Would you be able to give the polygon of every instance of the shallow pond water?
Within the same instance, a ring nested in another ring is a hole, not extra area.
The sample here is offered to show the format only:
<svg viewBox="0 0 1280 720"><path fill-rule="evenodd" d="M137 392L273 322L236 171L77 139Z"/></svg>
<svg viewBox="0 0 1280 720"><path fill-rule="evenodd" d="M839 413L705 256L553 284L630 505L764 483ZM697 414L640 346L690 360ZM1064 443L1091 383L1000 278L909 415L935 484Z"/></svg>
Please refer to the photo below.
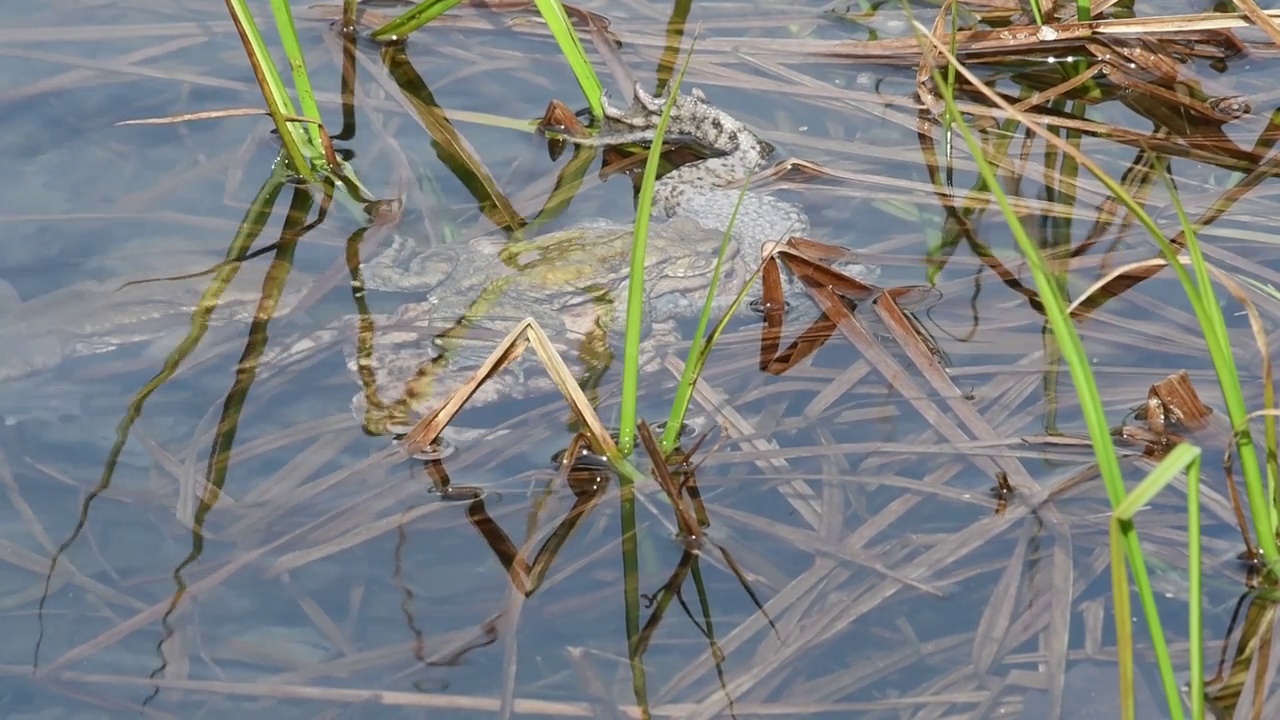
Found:
<svg viewBox="0 0 1280 720"><path fill-rule="evenodd" d="M549 461L572 437L571 413L550 392L466 409L457 424L508 432L467 443L439 463L406 460L386 438L365 436L349 407L358 387L342 354L354 336L331 337L322 351L275 361L278 352L358 311L343 253L363 222L337 205L294 246L279 244L289 204L318 212L284 187L248 252L236 245L277 152L263 117L121 127L120 121L261 104L222 2L89 7L59 2L30 5L0 33L0 139L9 180L0 198L0 276L21 302L0 310L0 631L0 708L6 718L159 717L383 718L388 717L630 717L642 703L657 717L1045 717L1065 684L1064 718L1112 716L1112 687L1081 700L1081 688L1114 676L1105 496L1096 478L1043 505L1024 499L1089 471L1082 423L1065 368L1057 365L1010 234L961 153L951 178L937 173L946 153L914 100L915 61L838 59L794 43L905 36L902 15L834 16L821 4L694 4L688 23L704 22L688 81L779 147L779 156L816 162L828 175L788 174L769 191L807 209L815 238L862 252L886 286L934 286L928 302L907 306L952 388L925 378L867 301L854 314L868 320L871 348L834 333L812 356L780 376L760 371L761 321L739 316L708 364L694 419L713 431L695 456L697 483L711 526L697 555L676 541L671 504L648 482L631 504L616 483L569 486ZM360 41L353 120L341 115L339 38L313 9L298 25L330 130L375 198L404 198L398 231L436 248L495 231L493 204L431 118L446 117L513 208L551 231L598 217L626 223L635 211L627 178L599 179L594 157L569 205L542 213L556 177L572 163L526 129L553 97L581 106L572 75L528 14L464 8L411 38L392 68L419 72L423 86L395 85L374 44ZM1221 407L1195 327L1164 274L1120 295L1081 326L1115 423L1144 400L1150 383L1187 368L1208 404ZM1266 144L1268 54L1257 49L1217 71L1200 59L1189 67L1252 99L1252 113L1184 138L1150 131L1151 110L1125 93L1077 110L1091 121L1118 123L1168 152L1188 213L1210 209ZM1019 175L1003 175L1042 246L1071 250L1073 295L1120 263L1152 254L1130 224L1111 220L1106 189L1082 175L1066 183L1061 158L1015 131L1006 138L1027 157ZM1277 285L1269 177L1205 228L1213 259L1237 275ZM1206 635L1217 650L1243 585L1229 505L1206 484ZM1185 658L1185 608L1176 578L1185 567L1185 497L1174 491L1140 517L1167 580L1165 620L1177 660ZM663 62L670 8L601 5L628 69L650 90ZM1142 166L1138 140L1088 134L1073 141L1117 177ZM680 345L645 379L643 413L661 419L684 358ZM231 248L246 258L207 324L189 310ZM1149 642L1138 624L1144 712L1163 714ZM1005 93L1044 85L1039 61L1000 76ZM597 390L605 420L616 419L618 368L610 365ZM268 322L250 323L266 288L281 290L280 311ZM481 500L448 500L435 490L444 482L480 488ZM1157 182L1148 202L1167 230L1177 221ZM1248 386L1257 386L1258 360L1244 340L1236 347ZM406 294L369 292L373 312L394 312ZM1004 503L990 489L1004 473L1021 489ZM28 372L50 346L77 351ZM1125 471L1135 480L1148 468L1134 445ZM1268 321L1280 306L1255 298Z"/></svg>

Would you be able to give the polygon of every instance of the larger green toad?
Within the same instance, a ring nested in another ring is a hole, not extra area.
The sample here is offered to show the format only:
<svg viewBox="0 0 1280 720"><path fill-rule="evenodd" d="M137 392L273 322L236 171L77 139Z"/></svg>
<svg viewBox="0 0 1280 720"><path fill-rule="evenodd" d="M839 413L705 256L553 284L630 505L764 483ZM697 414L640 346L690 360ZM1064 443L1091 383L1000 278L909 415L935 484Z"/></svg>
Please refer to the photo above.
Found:
<svg viewBox="0 0 1280 720"><path fill-rule="evenodd" d="M381 319L372 343L350 360L366 387L354 405L368 432L405 431L420 412L433 407L470 375L518 319L533 317L575 362L580 382L589 383L610 365L611 333L623 314L632 230L630 225L588 224L509 245L499 238L483 237L462 246L416 253L404 238L365 266L367 288L427 293L427 300L406 304L393 317ZM646 269L646 316L655 330L643 346L649 360L674 338L674 320L696 315L711 284L715 256L726 231L732 236L724 275L713 304L717 314L727 308L771 244L808 231L808 219L800 206L756 192L742 193L733 187L761 169L773 149L742 122L713 106L699 91L676 99L667 132L692 138L718 154L672 171L656 183ZM578 142L609 144L651 141L665 102L635 87L632 105L620 109L605 101L607 133ZM517 397L550 388L542 370L520 376L509 373L485 385L472 403L483 403L499 397ZM795 282L785 284L788 300L805 316L817 311ZM846 263L839 269L864 276L873 269Z"/></svg>
<svg viewBox="0 0 1280 720"><path fill-rule="evenodd" d="M417 414L439 402L470 376L517 321L532 316L552 338L583 383L607 370L612 358L610 350L625 313L632 235L631 226L598 224L577 227L510 244L488 235L456 247L441 248L415 257L420 281L435 283L423 301L403 305L391 316L376 318L371 348L349 355L349 363L367 386L356 398L355 408L369 433L404 432ZM649 234L645 288L646 356L650 358L674 337L674 320L696 314L710 282L723 236L683 218L656 225ZM532 359L517 366L529 372L502 374L484 386L471 402L482 403L501 397L521 397L553 387L543 370L531 367ZM739 288L752 271L734 246L728 245L720 281L727 287Z"/></svg>

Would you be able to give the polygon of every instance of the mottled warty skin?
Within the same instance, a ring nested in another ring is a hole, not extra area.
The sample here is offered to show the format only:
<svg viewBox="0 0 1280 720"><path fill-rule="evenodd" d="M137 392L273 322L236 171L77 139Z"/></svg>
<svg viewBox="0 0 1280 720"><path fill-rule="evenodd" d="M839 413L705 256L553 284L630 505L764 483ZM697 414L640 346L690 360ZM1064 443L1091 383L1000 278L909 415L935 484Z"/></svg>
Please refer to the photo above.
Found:
<svg viewBox="0 0 1280 720"><path fill-rule="evenodd" d="M506 332L524 317L533 317L559 346L580 380L607 370L626 306L632 226L597 221L517 242L490 235L451 246L421 252L409 238L398 237L391 248L364 265L366 288L426 294L422 299L405 304L393 316L373 318L376 329L364 352L348 355L349 365L360 374L364 387L352 407L369 433L406 432L419 414L435 406L472 374ZM743 123L710 103L700 91L676 97L667 130L668 135L688 137L717 152L716 156L675 169L656 182L646 258L645 311L648 333L642 348L646 361L652 361L676 340L676 322L700 313L725 233L731 236L713 308L723 313L773 243L808 231L808 220L801 207L755 191L742 194L738 187L763 168L774 150ZM620 109L605 99L605 133L574 141L595 145L651 142L666 101L636 87L631 105ZM486 383L471 402L476 404L549 392L554 385L532 358ZM817 311L793 282L784 287L790 300ZM858 271L862 266L847 265L840 269ZM351 325L334 333L352 334Z"/></svg>
<svg viewBox="0 0 1280 720"><path fill-rule="evenodd" d="M557 345L578 376L609 367L611 347L626 311L633 228L629 225L594 224L541 235L530 240L510 242L489 235L420 255L414 261L430 267L439 280L422 301L406 303L393 316L376 318L370 353L348 355L349 366L372 381L379 402L371 402L363 389L352 406L370 433L407 432L416 416L441 401L476 370L515 323L528 316L536 320ZM674 341L675 320L697 314L713 273L722 236L681 217L650 230L643 297L648 337L644 350L651 359L662 345ZM484 385L470 402L481 405L502 398L518 398L548 392L554 387L530 352L528 358ZM739 289L753 269L730 247L723 264L721 283Z"/></svg>
<svg viewBox="0 0 1280 720"><path fill-rule="evenodd" d="M741 199L738 187L764 168L774 149L743 123L710 103L701 91L694 89L691 94L678 96L675 100L666 131L668 135L689 137L718 152L717 156L683 166L667 174L654 185L653 211L666 217L688 216L703 227L723 233L732 226L732 234L744 257L757 258L771 244L793 235L805 235L809 229L808 218L801 207L761 193L748 191ZM667 99L651 96L637 84L633 89L633 103L625 109L618 109L604 97L604 112L611 131L590 142L614 144L652 141Z"/></svg>
<svg viewBox="0 0 1280 720"><path fill-rule="evenodd" d="M397 237L392 246L363 266L366 288L416 294L393 314L371 318L373 331L348 359L365 386L355 404L368 431L379 433L407 429L413 416L440 401L470 374L515 321L532 316L563 349L571 367L584 376L606 369L626 305L632 225L590 221L561 231L513 243L494 235L423 251L410 237ZM711 104L700 91L676 97L667 134L692 138L717 154L670 172L656 183L645 273L646 357L653 358L676 339L676 321L698 315L712 278L716 255L727 230L732 237L713 307L722 314L759 262L763 248L809 228L801 207L754 191L746 192L730 229L741 186L764 167L774 150L742 122ZM49 370L70 357L110 351L121 345L151 340L188 323L201 298L203 284L143 284L124 288L90 283L65 289L0 312L0 339L24 350L0 359L0 382ZM652 141L665 101L636 88L629 106L619 109L605 99L605 133L577 141L601 146ZM314 353L318 347L341 343L351 351L361 323L352 318L292 341L263 360L268 365ZM485 386L474 402L540 393L551 387L543 371L530 361L525 374L507 373ZM261 288L253 282L246 288L232 287L221 297L211 322L247 322L256 310ZM785 290L801 312L817 312L793 282ZM290 299L278 311L287 312Z"/></svg>

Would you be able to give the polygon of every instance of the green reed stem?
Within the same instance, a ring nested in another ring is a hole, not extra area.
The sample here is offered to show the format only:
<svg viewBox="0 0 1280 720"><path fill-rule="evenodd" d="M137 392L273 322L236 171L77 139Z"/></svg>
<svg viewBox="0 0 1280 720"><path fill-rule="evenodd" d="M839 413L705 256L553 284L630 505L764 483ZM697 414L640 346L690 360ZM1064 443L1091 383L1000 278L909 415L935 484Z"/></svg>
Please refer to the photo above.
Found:
<svg viewBox="0 0 1280 720"><path fill-rule="evenodd" d="M535 4L575 77L595 117L602 117L603 108L602 103L603 88L585 51L560 0L535 0Z"/></svg>
<svg viewBox="0 0 1280 720"><path fill-rule="evenodd" d="M1125 540L1119 523L1113 522L1109 524L1109 538L1110 570L1113 592L1113 613L1118 654L1118 681L1120 693L1122 720L1133 720L1135 716L1134 694L1133 690L1135 673L1132 613L1125 559Z"/></svg>
<svg viewBox="0 0 1280 720"><path fill-rule="evenodd" d="M286 117L296 115L292 101L245 0L225 0L229 13L239 33L249 61L288 158L295 171L311 182L315 177L310 160L318 154L309 151L308 135Z"/></svg>
<svg viewBox="0 0 1280 720"><path fill-rule="evenodd" d="M1203 718L1204 688L1204 668L1201 547L1199 493L1202 449L1184 441L1172 449L1164 458L1127 496L1113 511L1112 523L1113 529L1123 535L1136 535L1133 519L1137 513L1178 477L1185 474L1187 481L1188 525L1188 565L1189 595L1188 602L1190 658L1192 685L1192 718ZM1171 702L1177 702L1178 687L1166 684L1165 691ZM1117 623L1121 615L1121 607L1117 605ZM1132 688L1131 677L1128 687Z"/></svg>
<svg viewBox="0 0 1280 720"><path fill-rule="evenodd" d="M315 123L300 123L300 129L308 136L310 149L321 154L312 156L310 160L323 162L321 130L321 117L307 70L304 53L298 38L296 27L288 0L271 0L271 6L277 30L287 59L289 63L294 84L303 116L315 121Z"/></svg>
<svg viewBox="0 0 1280 720"><path fill-rule="evenodd" d="M414 31L458 5L461 0L426 0L385 25L378 28L371 33L371 37L375 40L383 42L406 37Z"/></svg>
<svg viewBox="0 0 1280 720"><path fill-rule="evenodd" d="M1037 246L1031 239L986 159L983 148L971 130L958 114L951 85L946 84L941 73L934 70L934 81L951 111L957 119L954 126L962 134L984 182L995 199L1034 277L1046 318L1059 342L1080 401L1081 409L1093 446L1100 473L1113 507L1117 507L1125 498L1124 484L1103 404L1082 343L1067 312L1066 303ZM1125 551L1138 586L1153 645L1168 697L1171 717L1181 720L1184 715L1176 694L1168 695L1169 688L1177 688L1163 630L1150 588L1150 581L1136 531L1122 535ZM1122 587L1113 585L1113 600L1117 608L1127 600L1127 583ZM969 73L945 48L935 45L962 74ZM916 26L925 43L929 36L923 27ZM1062 148L1066 144L1051 134L1045 133ZM1112 181L1118 194L1124 190ZM970 82L978 82L971 75Z"/></svg>
<svg viewBox="0 0 1280 720"><path fill-rule="evenodd" d="M1188 217L1166 169L1167 165L1162 160L1157 167L1165 180L1184 235L1186 250L1194 275L1189 274L1176 255L1176 249L1162 235L1157 239L1164 254L1174 268L1195 310L1215 371L1233 429L1237 455L1240 461L1250 513L1269 574L1276 575L1276 565L1280 560L1280 549L1277 545L1276 481L1272 462L1267 462L1268 472L1265 482L1258 460L1252 435L1248 428L1249 413L1224 318L1194 226ZM1274 418L1269 416L1265 425L1265 450L1269 459L1276 455ZM1269 407L1274 398L1264 397L1264 403Z"/></svg>
<svg viewBox="0 0 1280 720"><path fill-rule="evenodd" d="M741 189L720 245L710 284L699 319L670 411L666 427L659 444L665 455L679 443L680 433L698 380L705 365L710 349L719 333L707 334L723 270L723 263L732 241L732 231L737 221L738 213L750 183L750 175ZM725 317L732 317L750 284L745 282L735 301L726 312Z"/></svg>
<svg viewBox="0 0 1280 720"><path fill-rule="evenodd" d="M624 456L629 456L634 448L638 401L640 344L644 321L645 306L644 285L649 221L651 216L653 196L663 140L687 64L687 58L672 86L654 135L644 169L637 205L628 289L618 446Z"/></svg>

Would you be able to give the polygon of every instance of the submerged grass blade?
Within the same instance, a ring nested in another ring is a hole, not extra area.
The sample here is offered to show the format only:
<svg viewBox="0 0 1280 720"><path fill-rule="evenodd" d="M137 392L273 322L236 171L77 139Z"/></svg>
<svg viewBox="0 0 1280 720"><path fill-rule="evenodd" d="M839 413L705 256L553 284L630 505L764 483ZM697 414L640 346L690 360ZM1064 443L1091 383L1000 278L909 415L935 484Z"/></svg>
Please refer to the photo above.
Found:
<svg viewBox="0 0 1280 720"><path fill-rule="evenodd" d="M579 84L594 114L599 118L602 110L601 99L603 88L587 56L584 48L573 29L567 13L559 0L535 0L536 5ZM405 37L458 5L461 0L425 0L393 20L373 31L370 36L375 40L388 41Z"/></svg>
<svg viewBox="0 0 1280 720"><path fill-rule="evenodd" d="M624 617L628 646L628 658L632 680L632 687L637 706L643 711L644 717L648 717L647 675L643 657L643 639L640 620L641 609L640 592L640 578L635 488L634 482L623 481L620 485L621 544L624 581Z"/></svg>
<svg viewBox="0 0 1280 720"><path fill-rule="evenodd" d="M1134 654L1133 628L1128 579L1125 569L1125 541L1119 524L1114 522L1109 525L1109 536L1110 568L1113 591L1113 602L1116 642L1118 653L1118 679L1121 701L1121 720L1133 720L1135 713L1134 695L1133 691L1135 669L1133 660Z"/></svg>
<svg viewBox="0 0 1280 720"><path fill-rule="evenodd" d="M244 351L236 367L232 384L226 395L207 461L202 493L192 519L193 550L203 541L205 519L218 505L231 461L242 410L255 381L268 339L268 327L275 314L291 271L298 242L305 233L314 198L307 188L295 186L275 255L264 278L261 298L250 328Z"/></svg>

